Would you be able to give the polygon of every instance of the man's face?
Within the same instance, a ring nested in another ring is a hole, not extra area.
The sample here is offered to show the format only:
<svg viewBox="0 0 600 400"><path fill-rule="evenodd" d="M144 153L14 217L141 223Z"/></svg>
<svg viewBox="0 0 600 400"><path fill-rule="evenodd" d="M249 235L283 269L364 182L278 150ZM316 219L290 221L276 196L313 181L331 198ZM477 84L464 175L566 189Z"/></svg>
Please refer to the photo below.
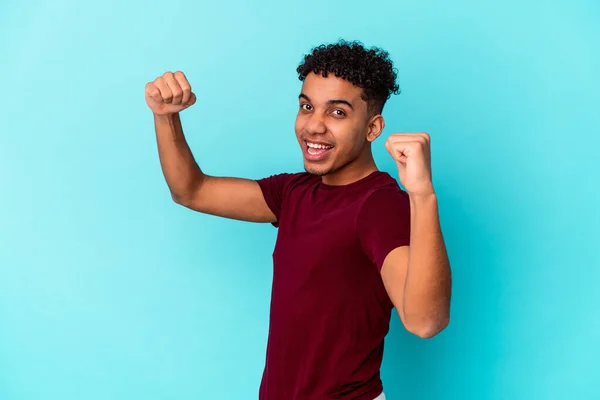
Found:
<svg viewBox="0 0 600 400"><path fill-rule="evenodd" d="M369 116L366 102L361 97L362 89L345 80L329 74L327 78L311 73L305 78L299 98L299 110L296 118L295 129L296 135L304 154L304 166L307 172L321 176L334 172L358 159L368 148L367 134L369 127Z"/></svg>

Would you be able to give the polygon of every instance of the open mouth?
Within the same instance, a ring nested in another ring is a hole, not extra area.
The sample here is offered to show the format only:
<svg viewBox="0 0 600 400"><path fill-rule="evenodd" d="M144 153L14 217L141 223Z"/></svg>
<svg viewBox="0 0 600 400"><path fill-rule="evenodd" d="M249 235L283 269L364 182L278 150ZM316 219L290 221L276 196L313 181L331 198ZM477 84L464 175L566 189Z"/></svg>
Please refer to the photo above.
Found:
<svg viewBox="0 0 600 400"><path fill-rule="evenodd" d="M324 158L330 151L334 146L329 144L307 141L305 141L306 147L306 155L308 159L314 160L318 160Z"/></svg>

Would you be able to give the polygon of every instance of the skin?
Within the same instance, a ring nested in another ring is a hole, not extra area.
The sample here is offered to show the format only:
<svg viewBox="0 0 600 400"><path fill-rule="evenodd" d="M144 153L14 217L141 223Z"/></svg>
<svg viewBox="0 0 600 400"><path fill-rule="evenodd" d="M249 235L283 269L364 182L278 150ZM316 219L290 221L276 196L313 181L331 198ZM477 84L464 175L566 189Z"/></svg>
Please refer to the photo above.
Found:
<svg viewBox="0 0 600 400"><path fill-rule="evenodd" d="M430 338L442 331L449 324L451 291L451 270L439 222L437 198L432 182L430 147L430 136L424 132L391 134L384 145L396 162L399 178L409 195L411 208L411 245L398 247L388 254L381 269L382 280L403 324L408 331L422 338ZM362 97L363 91L349 82L331 75L324 77L310 73L304 80L299 98L299 108L295 124L295 133L304 155L304 166L307 172L321 176L324 183L331 185L344 185L360 179L377 170L370 144L381 135L386 122L380 114L369 112L368 105ZM195 103L196 98L186 77L182 72L168 72L146 85L146 101L154 116L155 129L161 166L174 202L203 213L251 222L275 222L276 218L267 206L257 181L242 178L210 176L203 172L194 159L183 133L179 113ZM323 159L315 161L306 155L306 141L321 143L334 146Z"/></svg>
<svg viewBox="0 0 600 400"><path fill-rule="evenodd" d="M328 153L328 157L322 161L311 161L304 158L304 167L309 172L321 176L324 183L331 185L343 185L361 179L377 169L371 150L371 144L381 133L385 125L382 115L370 115L366 102L361 98L363 90L342 79L331 76L325 77L311 73L305 78L299 98L299 110L296 118L295 127L296 136L301 147L305 146L305 140L323 142L335 145Z"/></svg>

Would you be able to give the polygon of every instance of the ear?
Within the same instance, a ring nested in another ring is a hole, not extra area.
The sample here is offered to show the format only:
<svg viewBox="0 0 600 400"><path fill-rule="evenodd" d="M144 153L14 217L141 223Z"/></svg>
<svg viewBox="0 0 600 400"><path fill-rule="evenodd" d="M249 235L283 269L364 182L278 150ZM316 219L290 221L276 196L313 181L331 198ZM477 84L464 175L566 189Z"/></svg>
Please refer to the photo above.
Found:
<svg viewBox="0 0 600 400"><path fill-rule="evenodd" d="M378 114L370 118L367 128L367 132L366 139L370 142L372 142L380 136L385 126L385 122L383 116Z"/></svg>

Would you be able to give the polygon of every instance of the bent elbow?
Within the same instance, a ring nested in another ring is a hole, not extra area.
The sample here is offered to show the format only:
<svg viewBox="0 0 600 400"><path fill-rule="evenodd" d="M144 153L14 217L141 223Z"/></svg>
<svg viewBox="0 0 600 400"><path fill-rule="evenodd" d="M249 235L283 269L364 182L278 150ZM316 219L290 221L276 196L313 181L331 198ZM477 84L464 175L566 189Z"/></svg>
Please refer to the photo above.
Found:
<svg viewBox="0 0 600 400"><path fill-rule="evenodd" d="M172 201L179 205L184 207L191 208L192 204L192 200L191 200L190 196L185 196L172 191L171 194Z"/></svg>
<svg viewBox="0 0 600 400"><path fill-rule="evenodd" d="M186 184L173 185L169 185L170 194L172 199L176 204L189 208L193 209L197 206L199 193L200 191L201 185L204 180L204 178L190 181Z"/></svg>
<svg viewBox="0 0 600 400"><path fill-rule="evenodd" d="M432 338L436 336L444 330L449 324L449 318L440 318L442 319L429 321L427 323L423 323L417 326L412 326L406 328L411 333L423 339L428 339Z"/></svg>
<svg viewBox="0 0 600 400"><path fill-rule="evenodd" d="M184 197L172 191L171 192L171 198L173 201L174 202L179 205L184 205L185 201Z"/></svg>

